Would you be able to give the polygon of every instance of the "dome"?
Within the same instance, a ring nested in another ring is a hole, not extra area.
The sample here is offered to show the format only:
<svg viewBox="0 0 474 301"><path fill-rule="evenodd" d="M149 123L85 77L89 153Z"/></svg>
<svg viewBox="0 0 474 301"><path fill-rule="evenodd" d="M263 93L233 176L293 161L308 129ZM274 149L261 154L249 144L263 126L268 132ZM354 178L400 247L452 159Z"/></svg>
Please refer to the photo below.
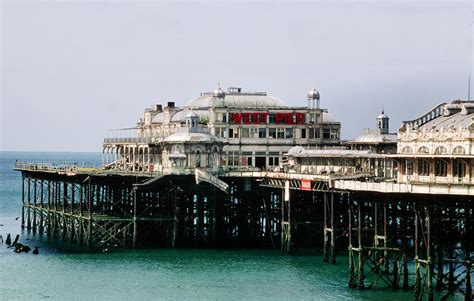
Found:
<svg viewBox="0 0 474 301"><path fill-rule="evenodd" d="M215 91L214 89L213 96L219 98L223 98L225 97L225 93L220 87L219 85L218 87Z"/></svg>
<svg viewBox="0 0 474 301"><path fill-rule="evenodd" d="M184 122L186 118L194 117L194 116L199 118L203 120L207 120L209 117L209 111L207 110L194 110L184 109L178 111L171 117L171 121L174 122L178 121L182 121Z"/></svg>
<svg viewBox="0 0 474 301"><path fill-rule="evenodd" d="M323 112L322 115L322 122L325 123L336 123L338 122L332 115L327 112Z"/></svg>
<svg viewBox="0 0 474 301"><path fill-rule="evenodd" d="M318 91L314 88L308 92L307 97L309 99L318 100L320 99L320 95Z"/></svg>
<svg viewBox="0 0 474 301"><path fill-rule="evenodd" d="M217 137L213 135L201 133L187 132L183 132L185 133L176 133L171 135L167 137L162 141L165 143L182 143L186 142L201 143L218 142L219 141Z"/></svg>
<svg viewBox="0 0 474 301"><path fill-rule="evenodd" d="M203 96L193 99L186 104L186 107L191 108L204 108L217 107L224 106L222 107L241 108L282 108L287 107L281 100L275 97L269 96L263 93L256 93L227 94L223 99L219 100L214 97L209 93L204 93Z"/></svg>
<svg viewBox="0 0 474 301"><path fill-rule="evenodd" d="M193 111L189 111L187 115L186 114L186 118L198 118L198 117Z"/></svg>
<svg viewBox="0 0 474 301"><path fill-rule="evenodd" d="M381 114L378 115L377 119L385 119L389 118L384 112L383 110L381 113Z"/></svg>

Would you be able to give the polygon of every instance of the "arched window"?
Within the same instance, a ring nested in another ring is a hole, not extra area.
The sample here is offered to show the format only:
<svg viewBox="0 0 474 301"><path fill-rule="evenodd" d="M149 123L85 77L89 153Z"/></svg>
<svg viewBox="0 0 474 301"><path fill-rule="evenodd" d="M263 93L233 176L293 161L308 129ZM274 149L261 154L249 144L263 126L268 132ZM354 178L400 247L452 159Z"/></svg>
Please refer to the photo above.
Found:
<svg viewBox="0 0 474 301"><path fill-rule="evenodd" d="M466 176L467 165L465 161L461 160L454 160L453 168L454 167L453 173L456 178L460 179Z"/></svg>
<svg viewBox="0 0 474 301"><path fill-rule="evenodd" d="M428 148L425 146L423 146L418 149L418 154L428 154L429 152Z"/></svg>
<svg viewBox="0 0 474 301"><path fill-rule="evenodd" d="M435 151L435 155L438 155L447 154L447 150L446 147L442 146L438 146L440 147L437 147Z"/></svg>
<svg viewBox="0 0 474 301"><path fill-rule="evenodd" d="M403 154L412 154L413 152L412 148L409 146L405 146L404 148L403 146L402 153Z"/></svg>
<svg viewBox="0 0 474 301"><path fill-rule="evenodd" d="M418 175L425 176L429 176L430 172L430 164L428 160L426 160L422 159L418 161Z"/></svg>
<svg viewBox="0 0 474 301"><path fill-rule="evenodd" d="M435 163L435 175L438 176L443 177L447 176L447 173L448 165L447 161L443 160L436 160Z"/></svg>
<svg viewBox="0 0 474 301"><path fill-rule="evenodd" d="M460 155L465 154L465 150L464 147L460 146L458 146L454 148L453 153L454 154Z"/></svg>

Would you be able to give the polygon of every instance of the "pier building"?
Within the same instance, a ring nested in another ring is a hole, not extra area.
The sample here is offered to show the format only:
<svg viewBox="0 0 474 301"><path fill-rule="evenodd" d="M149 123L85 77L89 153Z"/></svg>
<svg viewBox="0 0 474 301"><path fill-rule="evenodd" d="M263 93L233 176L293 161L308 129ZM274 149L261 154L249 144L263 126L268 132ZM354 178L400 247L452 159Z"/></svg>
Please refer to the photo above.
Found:
<svg viewBox="0 0 474 301"><path fill-rule="evenodd" d="M197 117L193 132L203 132L207 137L218 141L223 145L218 164L213 165L229 168L238 167L256 168L263 170L277 168L285 157L285 153L292 147L296 145L311 147L319 145L340 145L340 123L327 110L320 107L320 93L314 88L307 93L307 107L293 107L285 105L283 101L264 92L245 92L240 88L233 87L225 91L219 87L215 91L202 93L199 97L191 100L183 107L176 107L174 102L168 102L166 107L159 105L146 109L136 128L114 131L104 140L103 149L105 165L132 171L162 170L165 163L162 158L164 143L169 142L169 136L180 133L187 128L186 118L191 114ZM201 150L195 149L194 158L203 162L208 159L197 157L205 156ZM196 160L189 158L186 167L191 167L190 160Z"/></svg>
<svg viewBox="0 0 474 301"><path fill-rule="evenodd" d="M200 96L179 109L172 103L145 111L145 117L127 135L125 130L104 140L104 166L96 169L18 162L15 168L22 172L22 226L31 231L105 250L115 247L227 247L278 248L289 255L302 247L321 248L324 262L336 263L337 252L348 252L348 278L346 282L350 288L369 289L379 286L412 290L416 300L434 300L436 289L443 300L455 294L464 296L464 301L472 300L474 247L473 118L474 101L456 101L441 104L414 120L405 121L399 129L394 154L393 135L389 134L388 116L381 114L377 120L378 129L345 146L338 145L340 124L319 106L319 93L310 90L307 107L288 107L265 93L244 93L236 87L225 92L221 89Z"/></svg>

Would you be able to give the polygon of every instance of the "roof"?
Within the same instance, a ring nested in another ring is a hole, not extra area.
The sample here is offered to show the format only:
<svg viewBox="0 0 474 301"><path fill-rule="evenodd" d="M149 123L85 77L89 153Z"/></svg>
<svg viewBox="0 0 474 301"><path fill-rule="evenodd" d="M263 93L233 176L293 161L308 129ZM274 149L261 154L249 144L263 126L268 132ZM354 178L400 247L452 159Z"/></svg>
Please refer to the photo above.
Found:
<svg viewBox="0 0 474 301"><path fill-rule="evenodd" d="M323 112L322 117L322 122L325 123L337 123L340 122L336 120L332 115L327 112Z"/></svg>
<svg viewBox="0 0 474 301"><path fill-rule="evenodd" d="M226 107L241 108L280 108L287 107L283 102L283 101L275 97L266 95L266 93L228 93L221 99L214 97L212 93L204 93L203 95L197 98L191 100L187 103L185 107L192 108L206 108L220 106Z"/></svg>
<svg viewBox="0 0 474 301"><path fill-rule="evenodd" d="M176 133L169 136L164 139L163 140L164 143L191 142L198 142L202 143L217 142L219 141L217 137L213 135L202 133L188 132L184 132L182 133Z"/></svg>
<svg viewBox="0 0 474 301"><path fill-rule="evenodd" d="M353 141L348 142L351 143L355 143L368 144L389 143L397 143L397 133L381 134L379 130L375 130L377 131L371 131L367 132L360 136L355 140Z"/></svg>
<svg viewBox="0 0 474 301"><path fill-rule="evenodd" d="M191 114L201 119L207 119L209 116L209 111L207 110L196 110L184 109L175 113L171 118L171 120L172 122L177 121L183 121L187 120L185 119L192 116L189 114Z"/></svg>
<svg viewBox="0 0 474 301"><path fill-rule="evenodd" d="M381 155L375 153L370 150L351 150L340 148L315 149L307 150L299 146L297 146L292 148L288 151L287 155L295 157L312 157L316 158L321 157L336 157L334 158L341 157L351 158L364 157L381 157Z"/></svg>

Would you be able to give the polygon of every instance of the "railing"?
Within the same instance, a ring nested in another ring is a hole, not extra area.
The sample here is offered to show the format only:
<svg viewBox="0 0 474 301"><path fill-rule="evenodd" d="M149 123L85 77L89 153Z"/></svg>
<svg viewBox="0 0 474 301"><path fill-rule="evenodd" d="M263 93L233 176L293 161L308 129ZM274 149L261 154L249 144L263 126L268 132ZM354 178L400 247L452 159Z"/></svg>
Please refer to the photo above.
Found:
<svg viewBox="0 0 474 301"><path fill-rule="evenodd" d="M76 173L79 171L79 167L76 165L56 165L49 163L38 163L22 162L18 162L18 160L15 164L15 169L20 170L34 171L38 171L56 173Z"/></svg>

